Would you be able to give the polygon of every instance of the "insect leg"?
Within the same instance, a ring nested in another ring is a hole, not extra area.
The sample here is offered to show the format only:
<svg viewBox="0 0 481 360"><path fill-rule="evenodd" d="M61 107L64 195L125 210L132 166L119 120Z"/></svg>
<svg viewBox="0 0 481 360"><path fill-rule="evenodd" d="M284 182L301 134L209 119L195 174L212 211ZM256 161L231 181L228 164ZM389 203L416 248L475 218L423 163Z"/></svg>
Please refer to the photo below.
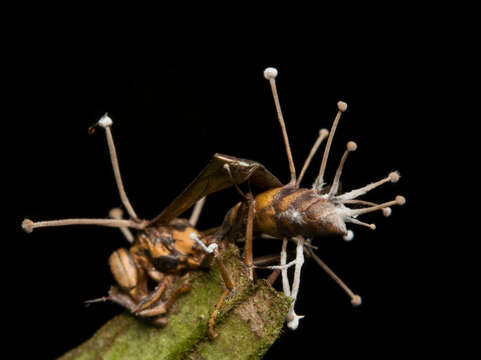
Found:
<svg viewBox="0 0 481 360"><path fill-rule="evenodd" d="M211 315L208 325L209 327L209 337L212 339L216 338L219 335L215 332L214 327L214 322L225 299L225 298L230 291L229 289L225 289L217 303L215 309Z"/></svg>
<svg viewBox="0 0 481 360"><path fill-rule="evenodd" d="M282 270L276 269L271 272L271 273L267 278L267 282L272 286L275 282L279 276Z"/></svg>
<svg viewBox="0 0 481 360"><path fill-rule="evenodd" d="M122 292L114 285L109 292L109 296L103 299L109 300L118 304L127 309L130 313L135 313L136 308L137 304L130 296ZM149 322L158 327L163 327L167 325L167 320L162 316L155 317L149 318Z"/></svg>
<svg viewBox="0 0 481 360"><path fill-rule="evenodd" d="M181 294L185 293L191 290L191 284L183 284L178 287L166 302L161 302L155 306L139 312L136 314L145 317L153 317L167 313L170 308Z"/></svg>
<svg viewBox="0 0 481 360"><path fill-rule="evenodd" d="M255 217L255 200L251 193L248 193L247 198L248 208L248 212L246 230L245 236L244 255L244 259L245 263L248 268L249 275L249 279L253 280L254 276L253 271L253 251L252 247L253 237L253 225Z"/></svg>
<svg viewBox="0 0 481 360"><path fill-rule="evenodd" d="M127 309L129 312L133 313L136 307L136 303L132 298L132 297L128 295L123 292L121 292L117 286L112 286L110 290L109 289L108 297L104 298L106 299L116 303Z"/></svg>
<svg viewBox="0 0 481 360"><path fill-rule="evenodd" d="M255 216L255 200L251 192L244 194L237 184L234 179L229 165L225 163L224 167L228 174L233 184L239 193L244 199L248 205L248 210L246 230L245 236L244 253L244 261L248 269L249 274L248 275L250 280L253 280L253 253L252 249L253 231L253 224Z"/></svg>
<svg viewBox="0 0 481 360"><path fill-rule="evenodd" d="M135 313L138 313L150 307L158 301L164 292L165 289L167 284L166 278L163 282L162 280L151 293L139 301L135 310Z"/></svg>
<svg viewBox="0 0 481 360"><path fill-rule="evenodd" d="M124 293L129 295L137 302L145 296L145 285L145 275L143 270L135 260L133 255L127 250L122 247L111 254L108 261L113 276L120 288Z"/></svg>
<svg viewBox="0 0 481 360"><path fill-rule="evenodd" d="M234 287L231 277L223 262L222 257L218 250L217 244L214 243L207 246L200 240L194 232L190 234L190 238L197 242L204 250L208 254L213 254L216 261L219 267L219 271L223 281L226 288L219 299L213 312L210 317L209 322L209 335L211 339L215 338L218 335L215 331L213 326L214 322L225 299L227 295Z"/></svg>
<svg viewBox="0 0 481 360"><path fill-rule="evenodd" d="M234 287L234 285L228 272L223 262L220 254L216 248L214 251L214 256L218 264L221 276L226 287L226 288L219 299L213 312L209 320L209 338L213 339L218 336L214 329L214 322L224 301L226 296L230 293Z"/></svg>

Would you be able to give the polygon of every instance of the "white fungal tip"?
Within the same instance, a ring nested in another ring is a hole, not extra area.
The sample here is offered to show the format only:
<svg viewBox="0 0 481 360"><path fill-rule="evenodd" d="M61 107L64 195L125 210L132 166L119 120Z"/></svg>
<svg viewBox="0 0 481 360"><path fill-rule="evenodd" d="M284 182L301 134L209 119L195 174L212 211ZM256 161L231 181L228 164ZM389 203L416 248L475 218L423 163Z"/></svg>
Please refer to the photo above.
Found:
<svg viewBox="0 0 481 360"><path fill-rule="evenodd" d="M210 253L214 252L214 249L215 251L218 247L219 246L215 243L210 244L207 248L207 252Z"/></svg>
<svg viewBox="0 0 481 360"><path fill-rule="evenodd" d="M395 183L399 181L400 177L400 173L398 171L394 171L389 174L389 178L391 182Z"/></svg>
<svg viewBox="0 0 481 360"><path fill-rule="evenodd" d="M304 316L300 316L294 313L293 316L292 320L288 321L287 325L291 330L295 330L298 328L299 322L300 319L304 318Z"/></svg>
<svg viewBox="0 0 481 360"><path fill-rule="evenodd" d="M276 78L278 74L278 70L276 68L272 67L267 67L264 71L264 77L268 80L274 79Z"/></svg>
<svg viewBox="0 0 481 360"><path fill-rule="evenodd" d="M24 219L21 225L23 229L26 233L31 233L33 231L33 227L34 223L32 220L28 219Z"/></svg>
<svg viewBox="0 0 481 360"><path fill-rule="evenodd" d="M352 306L356 307L362 304L362 298L358 295L354 295L352 299L351 298L351 302Z"/></svg>
<svg viewBox="0 0 481 360"><path fill-rule="evenodd" d="M383 208L382 211L382 212L385 217L389 217L391 215L392 211L393 210L389 207L385 207L387 208Z"/></svg>
<svg viewBox="0 0 481 360"><path fill-rule="evenodd" d="M343 102L344 101L339 101L337 104L338 110L342 112L345 112L347 109L347 103Z"/></svg>
<svg viewBox="0 0 481 360"><path fill-rule="evenodd" d="M398 195L397 197L396 195L395 201L396 201L398 205L403 205L407 202L406 201L405 197L401 196L402 195Z"/></svg>
<svg viewBox="0 0 481 360"><path fill-rule="evenodd" d="M348 230L346 235L343 236L343 239L348 242L349 241L351 241L353 239L354 235L353 231L349 230Z"/></svg>
<svg viewBox="0 0 481 360"><path fill-rule="evenodd" d="M104 128L110 127L113 123L113 120L109 117L107 113L106 113L99 119L98 124L100 126Z"/></svg>
<svg viewBox="0 0 481 360"><path fill-rule="evenodd" d="M357 144L353 141L349 141L347 144L347 150L351 152L355 151L357 148Z"/></svg>
<svg viewBox="0 0 481 360"><path fill-rule="evenodd" d="M328 136L329 132L329 130L325 128L324 128L319 131L319 135L323 137L324 138Z"/></svg>

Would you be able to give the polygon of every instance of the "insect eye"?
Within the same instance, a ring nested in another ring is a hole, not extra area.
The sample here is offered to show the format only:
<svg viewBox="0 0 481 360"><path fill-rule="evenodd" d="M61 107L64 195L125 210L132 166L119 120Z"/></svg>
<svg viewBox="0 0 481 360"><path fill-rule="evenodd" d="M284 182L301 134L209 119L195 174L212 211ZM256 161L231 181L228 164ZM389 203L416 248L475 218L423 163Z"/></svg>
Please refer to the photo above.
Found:
<svg viewBox="0 0 481 360"><path fill-rule="evenodd" d="M174 270L177 266L179 262L179 260L177 256L168 255L166 256L162 256L155 258L152 259L152 262L155 268L161 271L166 272Z"/></svg>

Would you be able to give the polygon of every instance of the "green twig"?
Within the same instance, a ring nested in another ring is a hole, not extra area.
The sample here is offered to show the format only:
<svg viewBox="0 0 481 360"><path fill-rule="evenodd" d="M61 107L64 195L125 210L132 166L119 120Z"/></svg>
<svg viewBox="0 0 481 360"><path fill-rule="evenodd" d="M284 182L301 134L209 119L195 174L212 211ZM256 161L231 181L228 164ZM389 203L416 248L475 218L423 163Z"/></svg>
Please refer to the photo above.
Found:
<svg viewBox="0 0 481 360"><path fill-rule="evenodd" d="M115 317L98 330L93 337L81 345L62 356L61 360L74 359L78 360L101 359L200 359L260 359L280 334L290 303L289 299L272 288L267 282L260 280L254 285L248 278L247 270L239 256L238 249L232 245L222 255L236 287L229 295L221 310L214 327L220 336L211 341L208 336L208 323L209 317L224 287L216 266L207 272L193 272L189 274L192 290L178 300L170 312L168 325L162 329L156 328L125 313Z"/></svg>

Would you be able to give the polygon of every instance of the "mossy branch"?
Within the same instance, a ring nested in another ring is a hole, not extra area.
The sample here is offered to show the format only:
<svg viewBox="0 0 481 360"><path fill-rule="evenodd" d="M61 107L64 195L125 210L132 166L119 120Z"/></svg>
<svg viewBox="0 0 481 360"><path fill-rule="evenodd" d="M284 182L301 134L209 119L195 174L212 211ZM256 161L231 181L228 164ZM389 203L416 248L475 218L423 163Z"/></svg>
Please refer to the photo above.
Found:
<svg viewBox="0 0 481 360"><path fill-rule="evenodd" d="M223 254L224 260L235 284L235 289L229 294L216 321L215 328L219 335L216 339L210 340L208 336L208 320L224 287L216 265L209 272L193 272L189 274L192 290L177 300L170 312L168 325L160 330L126 313L116 316L96 332L94 336L83 344L62 356L60 360L119 359L143 359L260 359L280 334L291 300L273 289L266 281L260 280L255 284L248 280L246 268L239 256L239 250L232 244Z"/></svg>

